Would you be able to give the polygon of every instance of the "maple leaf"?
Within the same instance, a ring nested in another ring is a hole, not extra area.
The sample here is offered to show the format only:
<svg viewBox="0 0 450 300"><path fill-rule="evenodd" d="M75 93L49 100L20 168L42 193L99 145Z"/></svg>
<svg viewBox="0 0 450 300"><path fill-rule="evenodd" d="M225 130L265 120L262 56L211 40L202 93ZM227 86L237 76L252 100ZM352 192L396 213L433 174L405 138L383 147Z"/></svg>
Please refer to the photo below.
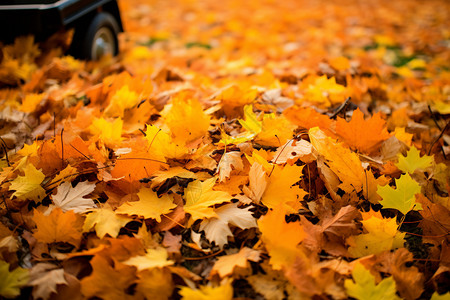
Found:
<svg viewBox="0 0 450 300"><path fill-rule="evenodd" d="M281 203L286 206L287 213L297 213L301 206L300 202L307 193L298 186L292 186L299 181L302 174L303 166L291 165L286 165L282 167L277 164L274 168L266 188L260 201L269 208L275 208Z"/></svg>
<svg viewBox="0 0 450 300"><path fill-rule="evenodd" d="M340 188L348 193L357 192L361 191L366 179L363 167L362 167L361 162L358 156L347 148L338 143L333 139L325 135L325 133L315 126L309 130L309 136L312 144L316 151L320 153L327 161L327 163L332 171L338 176L341 181Z"/></svg>
<svg viewBox="0 0 450 300"><path fill-rule="evenodd" d="M124 110L131 108L139 103L139 95L134 91L130 90L126 84L118 90L112 97L109 104L106 108L104 114L108 117L117 117L124 118Z"/></svg>
<svg viewBox="0 0 450 300"><path fill-rule="evenodd" d="M182 297L183 300L207 300L211 299L224 300L231 300L233 297L233 288L230 280L224 280L219 286L215 287L207 285L206 286L202 286L198 289L192 289L188 287L181 287L179 293Z"/></svg>
<svg viewBox="0 0 450 300"><path fill-rule="evenodd" d="M137 274L138 277L136 289L137 293L143 296L147 299L158 300L165 300L170 299L174 286L172 279L172 274L168 268L153 268L142 271Z"/></svg>
<svg viewBox="0 0 450 300"><path fill-rule="evenodd" d="M41 263L34 266L30 271L30 279L28 285L33 286L33 290L32 294L35 299L41 298L45 300L49 299L50 295L53 293L57 293L57 285L63 284L67 285L68 283L64 276L64 269L57 269L55 265L47 263Z"/></svg>
<svg viewBox="0 0 450 300"><path fill-rule="evenodd" d="M189 153L189 149L185 147L182 143L176 143L172 137L167 133L163 131L157 127L153 125L147 125L147 128L145 132L148 142L149 146L149 150L155 153L159 156L178 159Z"/></svg>
<svg viewBox="0 0 450 300"><path fill-rule="evenodd" d="M261 164L255 161L250 168L249 175L249 188L244 186L243 190L255 203L259 204L267 186L268 180L267 176Z"/></svg>
<svg viewBox="0 0 450 300"><path fill-rule="evenodd" d="M244 108L244 120L240 119L239 122L242 126L244 128L250 133L254 136L255 136L261 132L263 127L262 122L258 120L258 118L254 112L253 111L253 105L245 105Z"/></svg>
<svg viewBox="0 0 450 300"><path fill-rule="evenodd" d="M231 201L232 197L228 193L221 191L216 191L212 190L216 180L215 176L212 178L208 179L203 182L196 180L188 184L187 188L185 190L185 196L186 203L184 207L185 212L190 214L193 221L200 219L216 217L217 216L214 210L211 206L213 205Z"/></svg>
<svg viewBox="0 0 450 300"><path fill-rule="evenodd" d="M89 128L92 134L96 135L101 140L107 145L113 147L118 144L122 141L121 133L122 134L123 121L121 118L117 118L112 121L102 118L97 118L92 121L92 123Z"/></svg>
<svg viewBox="0 0 450 300"><path fill-rule="evenodd" d="M45 179L45 175L41 171L36 169L33 164L27 163L23 169L24 173L24 176L19 176L11 182L9 190L14 190L16 191L11 195L23 200L29 199L38 202L42 200L45 196L45 191L41 185L42 181Z"/></svg>
<svg viewBox="0 0 450 300"><path fill-rule="evenodd" d="M206 238L211 241L214 241L221 249L228 241L228 236L233 236L228 224L244 229L255 227L257 227L256 221L249 209L252 207L248 207L243 209L238 208L236 202L231 204L226 204L215 210L217 217L207 219L203 220L200 226L200 230L204 230Z"/></svg>
<svg viewBox="0 0 450 300"><path fill-rule="evenodd" d="M304 239L305 235L302 226L298 223L286 223L285 216L286 211L280 206L272 210L258 220L258 225L261 232L261 239L264 243L267 250L270 256L270 263L275 270L279 270L284 266L293 263L297 256L303 255L303 252L296 246Z"/></svg>
<svg viewBox="0 0 450 300"><path fill-rule="evenodd" d="M114 168L111 172L111 175L115 178L122 178L129 182L137 181L143 178L146 178L150 176L155 172L160 170L164 165L165 160L164 157L148 151L138 149L140 150L133 150L130 152L122 155L116 160Z"/></svg>
<svg viewBox="0 0 450 300"><path fill-rule="evenodd" d="M347 243L350 245L348 252L354 257L360 257L372 254L376 254L388 250L399 248L403 246L405 233L398 232L398 226L395 218L389 219L390 218L383 219L380 213L363 213L363 220L361 222L368 233L361 234L357 236L352 236L347 239Z"/></svg>
<svg viewBox="0 0 450 300"><path fill-rule="evenodd" d="M139 201L125 203L118 207L115 212L119 214L137 215L146 218L154 218L157 222L161 222L161 215L166 214L173 210L177 205L173 201L172 196L165 194L159 198L153 190L149 188L141 188L138 193Z"/></svg>
<svg viewBox="0 0 450 300"><path fill-rule="evenodd" d="M20 267L18 267L12 271L9 271L10 264L0 259L0 296L7 298L14 298L20 295L20 288L24 286L28 282L29 278L29 271Z"/></svg>
<svg viewBox="0 0 450 300"><path fill-rule="evenodd" d="M289 163L291 165L295 163L299 158L304 162L310 162L314 160L312 153L312 144L304 140L296 141L294 138L278 148L274 155L275 158L271 162L279 164Z"/></svg>
<svg viewBox="0 0 450 300"><path fill-rule="evenodd" d="M406 157L398 153L398 163L395 164L399 169L406 173L412 174L415 170L420 169L425 169L433 165L434 160L432 156L423 155L421 158L420 153L416 147L412 146L407 153Z"/></svg>
<svg viewBox="0 0 450 300"><path fill-rule="evenodd" d="M393 208L398 210L404 214L406 214L411 210L422 210L421 204L415 202L415 195L421 193L421 187L416 181L411 178L409 174L406 174L395 180L396 189L389 186L378 186L377 193L384 199L378 202L385 208Z"/></svg>
<svg viewBox="0 0 450 300"><path fill-rule="evenodd" d="M300 219L306 234L303 244L307 247L317 252L325 251L333 255L347 255L347 252L344 246L345 238L350 236L356 233L356 224L355 219L359 216L359 212L355 207L348 205L349 206L342 207L335 216L329 216L325 217L317 224L313 224L303 217Z"/></svg>
<svg viewBox="0 0 450 300"><path fill-rule="evenodd" d="M369 201L374 204L377 204L382 199L381 197L377 192L377 188L382 186L386 186L389 182L389 178L388 180L384 175L382 175L377 178L376 179L371 171L365 171L366 179L366 180L363 185L363 196Z"/></svg>
<svg viewBox="0 0 450 300"><path fill-rule="evenodd" d="M186 143L197 139L205 135L209 127L210 117L205 114L199 101L190 97L188 92L184 93L181 93L172 99L172 105L165 117L165 123L169 128L175 140L180 141L185 144ZM189 127L185 125L189 123Z"/></svg>
<svg viewBox="0 0 450 300"><path fill-rule="evenodd" d="M275 147L280 146L286 142L293 137L293 130L296 128L283 116L277 116L274 114L264 114L262 122L262 129L259 134L255 138L255 142L261 145Z"/></svg>
<svg viewBox="0 0 450 300"><path fill-rule="evenodd" d="M83 197L93 192L95 188L95 183L90 183L88 181L80 182L73 188L71 182L65 182L60 185L57 190L56 194L51 197L56 207L61 208L63 212L70 210L72 210L76 213L80 213L84 212L88 209L92 208L96 206L92 199L87 199Z"/></svg>
<svg viewBox="0 0 450 300"><path fill-rule="evenodd" d="M81 280L81 291L84 296L88 298L94 297L100 297L104 299L115 300L132 299L133 297L127 293L128 288L135 282L136 278L135 273L135 268L121 264L118 264L114 267L110 265L107 258L100 255L95 255L90 262L93 269L92 275L85 277Z"/></svg>
<svg viewBox="0 0 450 300"><path fill-rule="evenodd" d="M348 295L356 299L366 300L395 299L401 299L396 296L396 291L395 282L392 277L386 278L377 284L375 284L375 278L362 264L358 263L354 267L352 274L353 280L349 279L345 279L344 285L347 291Z"/></svg>
<svg viewBox="0 0 450 300"><path fill-rule="evenodd" d="M333 121L328 116L321 114L311 107L305 107L293 106L283 111L283 115L292 123L301 127L308 129L315 127L319 127L321 130L326 131L332 128Z"/></svg>
<svg viewBox="0 0 450 300"><path fill-rule="evenodd" d="M312 83L310 83L307 88L305 95L305 99L309 101L316 102L325 106L329 106L333 104L341 102L345 97L345 87L341 85L336 83L335 76L328 79L326 75L323 76L312 78L314 80L307 80Z"/></svg>
<svg viewBox="0 0 450 300"><path fill-rule="evenodd" d="M92 209L89 214L87 214L83 227L83 232L87 232L93 228L95 229L96 233L99 238L103 238L107 234L114 238L117 237L121 228L131 221L131 219L127 217L123 216L118 216L108 205L102 207L97 209Z"/></svg>
<svg viewBox="0 0 450 300"><path fill-rule="evenodd" d="M336 133L343 138L346 143L351 147L365 153L369 153L374 150L383 141L389 138L390 136L385 127L385 121L381 118L381 114L379 113L374 114L370 120L364 120L364 115L358 108L354 111L350 122L346 122L345 119L338 118L336 124Z"/></svg>
<svg viewBox="0 0 450 300"><path fill-rule="evenodd" d="M168 260L168 254L166 248L159 247L155 249L146 249L147 253L145 255L132 257L127 260L122 262L123 264L131 266L135 266L139 271L155 268L160 268L171 265L174 263L172 260Z"/></svg>
<svg viewBox="0 0 450 300"><path fill-rule="evenodd" d="M54 208L48 216L46 216L38 210L34 210L33 220L36 224L37 228L34 234L34 236L38 241L46 243L62 242L66 242L76 246L78 246L82 236L82 217L72 211L62 212L61 208Z"/></svg>
<svg viewBox="0 0 450 300"><path fill-rule="evenodd" d="M217 274L222 278L231 275L236 268L244 268L244 269L249 267L249 261L258 262L260 259L260 251L251 249L247 247L243 247L245 248L240 249L238 253L222 256L218 258L213 267L211 271L210 276Z"/></svg>
<svg viewBox="0 0 450 300"><path fill-rule="evenodd" d="M228 152L224 154L221 158L217 168L217 171L219 175L219 182L225 181L225 179L230 177L230 175L233 166L235 170L242 170L243 168L243 163L241 157L241 153L236 151L231 151L233 152Z"/></svg>

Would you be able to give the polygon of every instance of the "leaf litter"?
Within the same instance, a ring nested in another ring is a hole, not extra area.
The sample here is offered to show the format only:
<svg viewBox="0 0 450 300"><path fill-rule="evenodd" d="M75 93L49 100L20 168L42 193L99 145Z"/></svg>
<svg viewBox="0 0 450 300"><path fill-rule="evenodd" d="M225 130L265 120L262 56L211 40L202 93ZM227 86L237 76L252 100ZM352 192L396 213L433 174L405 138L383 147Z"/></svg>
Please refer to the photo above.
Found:
<svg viewBox="0 0 450 300"><path fill-rule="evenodd" d="M449 238L450 226L449 116L450 110L449 34L450 7L447 1L343 1L320 3L309 1L154 1L134 0L119 2L126 32L120 35L121 53L117 58L105 57L97 62L84 62L62 54L65 44L54 45L55 38L38 45L31 36L17 38L13 44L1 45L0 72L0 190L0 296L5 298L76 299L90 298L113 299L349 299L448 299L450 264Z"/></svg>

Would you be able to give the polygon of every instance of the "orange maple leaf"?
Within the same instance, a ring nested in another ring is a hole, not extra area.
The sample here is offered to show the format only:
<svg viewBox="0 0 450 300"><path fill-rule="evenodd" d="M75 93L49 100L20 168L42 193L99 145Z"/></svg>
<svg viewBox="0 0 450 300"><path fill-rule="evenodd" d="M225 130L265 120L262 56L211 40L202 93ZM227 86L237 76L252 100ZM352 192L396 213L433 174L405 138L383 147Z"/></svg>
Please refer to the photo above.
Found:
<svg viewBox="0 0 450 300"><path fill-rule="evenodd" d="M63 213L60 208L56 208L47 216L37 210L34 211L33 221L36 223L37 228L34 234L34 236L38 241L46 243L62 242L66 242L76 246L79 245L82 235L83 218L80 215L70 211Z"/></svg>
<svg viewBox="0 0 450 300"><path fill-rule="evenodd" d="M345 143L349 145L351 148L356 149L362 152L367 153L374 151L379 144L390 137L385 126L386 122L381 118L381 114L379 113L374 114L371 119L364 120L364 115L358 108L353 113L351 121L347 123L343 118L338 118L336 125L336 133L344 139Z"/></svg>

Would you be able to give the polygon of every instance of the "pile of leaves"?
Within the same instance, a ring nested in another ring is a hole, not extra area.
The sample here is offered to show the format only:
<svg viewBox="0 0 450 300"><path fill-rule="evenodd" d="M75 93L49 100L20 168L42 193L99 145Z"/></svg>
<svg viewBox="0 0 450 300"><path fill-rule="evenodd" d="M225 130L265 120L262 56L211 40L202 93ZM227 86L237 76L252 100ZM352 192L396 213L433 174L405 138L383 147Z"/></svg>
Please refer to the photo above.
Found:
<svg viewBox="0 0 450 300"><path fill-rule="evenodd" d="M450 83L450 3L446 1L355 1L264 0L260 1L153 1L129 0L120 2L126 32L120 36L122 54L91 63L64 56L61 48L51 47L52 40L37 45L31 37L18 37L14 44L1 46L0 75L0 129L2 156L0 163L0 296L5 298L64 299L348 299L449 299L450 257L449 147Z"/></svg>

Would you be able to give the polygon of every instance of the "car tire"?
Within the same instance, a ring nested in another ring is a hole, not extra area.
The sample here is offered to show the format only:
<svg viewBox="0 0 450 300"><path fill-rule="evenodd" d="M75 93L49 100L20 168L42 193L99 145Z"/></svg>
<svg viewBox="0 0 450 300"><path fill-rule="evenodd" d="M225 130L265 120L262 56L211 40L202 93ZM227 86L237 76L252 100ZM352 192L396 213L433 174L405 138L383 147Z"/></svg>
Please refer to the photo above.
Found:
<svg viewBox="0 0 450 300"><path fill-rule="evenodd" d="M70 51L75 57L90 60L98 60L104 55L109 54L113 56L118 55L119 45L117 36L119 32L119 25L113 16L106 12L101 12L92 19L88 26L78 26L75 30Z"/></svg>

